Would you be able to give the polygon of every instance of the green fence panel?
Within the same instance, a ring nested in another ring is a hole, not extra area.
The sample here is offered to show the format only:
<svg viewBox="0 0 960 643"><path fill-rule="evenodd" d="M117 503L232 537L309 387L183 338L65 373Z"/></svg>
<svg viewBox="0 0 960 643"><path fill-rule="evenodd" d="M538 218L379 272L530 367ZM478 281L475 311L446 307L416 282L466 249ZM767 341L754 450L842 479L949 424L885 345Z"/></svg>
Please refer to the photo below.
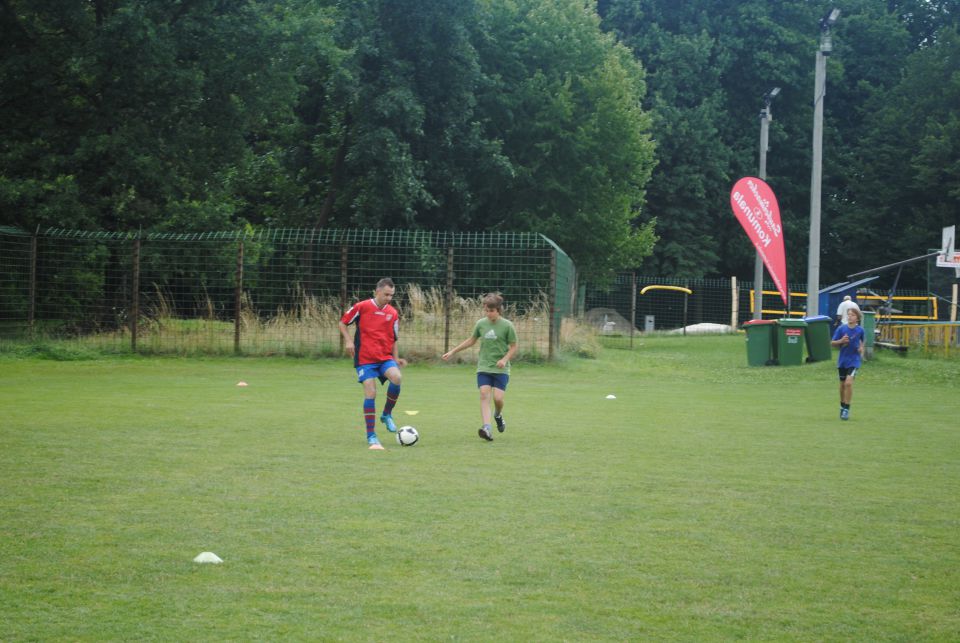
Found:
<svg viewBox="0 0 960 643"><path fill-rule="evenodd" d="M519 327L522 351L544 355L552 353L563 317L573 315L577 273L570 258L548 238L536 233L350 229L249 229L219 232L103 232L50 228L31 234L12 228L0 228L0 337L67 339L123 350L177 354L212 353L339 355L342 347L336 321L351 303L370 296L377 280L390 276L398 286L395 302L402 316L400 350L415 356L434 357L469 335L482 310L478 302L486 292L497 291L505 297L506 313Z"/></svg>

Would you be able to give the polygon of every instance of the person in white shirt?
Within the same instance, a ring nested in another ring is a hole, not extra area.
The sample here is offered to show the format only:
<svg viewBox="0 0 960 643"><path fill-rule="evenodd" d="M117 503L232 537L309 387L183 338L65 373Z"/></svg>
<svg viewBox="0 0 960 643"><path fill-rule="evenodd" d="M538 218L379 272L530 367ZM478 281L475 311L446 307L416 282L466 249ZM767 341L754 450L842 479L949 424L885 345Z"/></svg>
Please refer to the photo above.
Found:
<svg viewBox="0 0 960 643"><path fill-rule="evenodd" d="M848 324L849 320L847 316L847 311L854 308L860 314L860 309L857 303L853 301L850 295L847 295L839 305L836 313L837 317L837 325L843 325ZM862 314L857 316L862 318Z"/></svg>

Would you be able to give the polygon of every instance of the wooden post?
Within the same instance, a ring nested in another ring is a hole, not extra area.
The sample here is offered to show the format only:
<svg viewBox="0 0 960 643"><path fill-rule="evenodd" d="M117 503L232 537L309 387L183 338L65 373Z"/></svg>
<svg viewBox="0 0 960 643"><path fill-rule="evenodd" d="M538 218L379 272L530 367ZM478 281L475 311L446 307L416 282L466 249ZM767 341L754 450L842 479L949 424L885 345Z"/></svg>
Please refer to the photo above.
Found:
<svg viewBox="0 0 960 643"><path fill-rule="evenodd" d="M345 243L341 248L340 283L340 314L345 313L347 308L348 268L348 247ZM345 347L342 334L338 331L339 345L339 354L342 354Z"/></svg>
<svg viewBox="0 0 960 643"><path fill-rule="evenodd" d="M951 322L957 322L958 304L958 289L960 289L960 284L954 283L952 286L952 297L950 319ZM954 333L956 336L956 342L960 345L960 328L951 327L950 331L951 335L948 341L952 341Z"/></svg>
<svg viewBox="0 0 960 643"><path fill-rule="evenodd" d="M134 240L132 256L131 300L130 305L130 315L129 322L131 337L131 351L137 353L137 342L139 311L139 292L141 241L139 235Z"/></svg>
<svg viewBox="0 0 960 643"><path fill-rule="evenodd" d="M738 326L739 308L739 299L738 292L737 279L734 275L731 279L731 321L730 325L733 330L736 330Z"/></svg>
<svg viewBox="0 0 960 643"><path fill-rule="evenodd" d="M445 304L445 321L444 344L444 353L448 352L450 348L450 330L452 310L454 271L454 246L450 245L447 251L447 264L446 281Z"/></svg>
<svg viewBox="0 0 960 643"><path fill-rule="evenodd" d="M637 291L637 278L636 271L632 271L631 290L631 323L629 345L632 350L633 347L634 335L636 327L636 313Z"/></svg>
<svg viewBox="0 0 960 643"><path fill-rule="evenodd" d="M235 317L234 342L234 352L238 355L242 352L240 347L241 333L242 305L244 243L242 239L238 242L238 247L235 278L235 295L234 299Z"/></svg>
<svg viewBox="0 0 960 643"><path fill-rule="evenodd" d="M35 233L31 238L30 263L29 292L28 323L29 335L33 336L35 328L36 302L37 256L38 243L37 236Z"/></svg>
<svg viewBox="0 0 960 643"><path fill-rule="evenodd" d="M556 290L557 268L557 262L556 249L551 249L550 260L549 309L549 316L550 314L548 337L548 359L552 360L554 356L554 346L556 341L558 341L559 331L556 327L557 323L556 318L556 310L555 305L557 292Z"/></svg>

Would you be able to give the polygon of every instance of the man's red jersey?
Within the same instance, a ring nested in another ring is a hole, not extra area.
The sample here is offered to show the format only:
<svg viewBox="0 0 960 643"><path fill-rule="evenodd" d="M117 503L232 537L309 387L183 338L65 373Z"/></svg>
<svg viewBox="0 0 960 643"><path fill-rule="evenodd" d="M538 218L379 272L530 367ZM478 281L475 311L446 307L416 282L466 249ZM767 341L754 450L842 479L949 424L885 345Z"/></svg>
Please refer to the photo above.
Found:
<svg viewBox="0 0 960 643"><path fill-rule="evenodd" d="M382 308L378 307L373 298L356 303L342 317L340 321L346 325L357 323L357 329L354 335L355 354L354 358L355 366L378 363L393 359L393 349L398 336L398 327L399 315L397 310L388 303Z"/></svg>

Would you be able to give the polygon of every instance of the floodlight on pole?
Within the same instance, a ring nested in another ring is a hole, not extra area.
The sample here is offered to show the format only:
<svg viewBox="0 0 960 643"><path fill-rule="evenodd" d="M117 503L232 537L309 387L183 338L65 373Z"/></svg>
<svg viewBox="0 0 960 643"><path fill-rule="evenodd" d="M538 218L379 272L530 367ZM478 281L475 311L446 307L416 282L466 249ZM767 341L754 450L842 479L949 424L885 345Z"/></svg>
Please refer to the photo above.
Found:
<svg viewBox="0 0 960 643"><path fill-rule="evenodd" d="M764 107L761 111L760 116L761 125L760 136L759 178L765 181L767 177L766 170L766 154L769 148L768 143L769 122L773 119L770 107L773 98L777 96L781 91L779 87L775 87L764 95ZM754 302L753 319L758 320L762 318L762 300L764 267L761 255L758 250L755 259L754 284Z"/></svg>
<svg viewBox="0 0 960 643"><path fill-rule="evenodd" d="M826 76L826 58L832 53L832 40L830 30L840 15L840 10L835 8L820 21L821 36L816 58L814 104L813 146L812 161L810 216L807 292L807 316L816 316L819 312L820 230L822 169L823 106Z"/></svg>

